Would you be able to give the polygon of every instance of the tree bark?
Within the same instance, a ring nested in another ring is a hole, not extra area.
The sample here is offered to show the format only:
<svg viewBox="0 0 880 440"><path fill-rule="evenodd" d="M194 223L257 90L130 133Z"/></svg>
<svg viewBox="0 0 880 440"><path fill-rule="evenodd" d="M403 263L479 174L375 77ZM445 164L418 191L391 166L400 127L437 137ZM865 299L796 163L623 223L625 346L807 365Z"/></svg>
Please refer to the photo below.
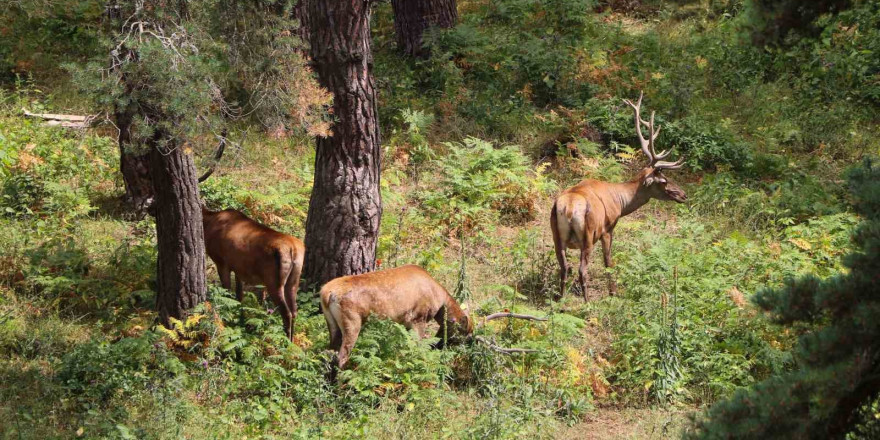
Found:
<svg viewBox="0 0 880 440"><path fill-rule="evenodd" d="M123 110L117 110L115 114L116 124L119 130L118 142L120 154L120 168L123 178L125 189L123 200L141 218L153 202L153 189L150 174L150 160L149 151L139 152L132 151L130 129L132 122L132 116L130 112Z"/></svg>
<svg viewBox="0 0 880 440"><path fill-rule="evenodd" d="M164 145L152 141L149 155L155 201L155 208L158 251L157 274L157 305L160 321L167 326L169 317L181 319L196 305L206 300L205 250L202 217L196 170L192 159L175 140L171 139ZM162 139L165 134L159 131L154 139Z"/></svg>
<svg viewBox="0 0 880 440"><path fill-rule="evenodd" d="M307 25L306 23L307 19L304 8L304 2L308 0L296 0L296 1L291 12L293 18L299 22L299 26L295 31L295 35L300 38L300 39L305 46L309 43L309 37ZM304 58L307 54L307 48L304 48L303 53Z"/></svg>
<svg viewBox="0 0 880 440"><path fill-rule="evenodd" d="M306 226L306 252L304 273L309 283L321 285L339 276L368 272L375 268L376 247L382 207L379 187L380 167L380 143L370 41L370 2L362 0L303 0L310 42L310 52L319 83L334 94L333 114L336 119L330 138L317 137L314 183Z"/></svg>
<svg viewBox="0 0 880 440"><path fill-rule="evenodd" d="M455 0L392 0L395 30L398 47L403 53L413 57L427 57L430 52L423 47L423 34L429 27L452 28L456 24L458 17Z"/></svg>

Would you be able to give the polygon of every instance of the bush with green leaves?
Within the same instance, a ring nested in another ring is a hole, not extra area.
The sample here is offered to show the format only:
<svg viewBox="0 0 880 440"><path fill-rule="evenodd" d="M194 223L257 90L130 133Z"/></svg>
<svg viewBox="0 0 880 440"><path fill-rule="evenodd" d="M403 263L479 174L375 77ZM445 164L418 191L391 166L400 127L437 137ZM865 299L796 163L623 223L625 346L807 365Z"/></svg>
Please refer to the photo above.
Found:
<svg viewBox="0 0 880 440"><path fill-rule="evenodd" d="M83 134L56 127L46 127L36 120L24 120L14 115L19 109L12 106L22 102L20 97L3 102L0 94L0 183L0 211L3 215L33 217L37 216L56 215L68 218L88 215L95 210L94 200L113 193L115 148L110 138L91 134Z"/></svg>
<svg viewBox="0 0 880 440"><path fill-rule="evenodd" d="M393 130L388 143L397 147L399 152L395 152L395 156L404 155L403 162L414 179L418 180L423 166L435 158L436 154L433 150L428 139L428 132L435 119L433 114L411 109L404 109L399 117L402 128Z"/></svg>
<svg viewBox="0 0 880 440"><path fill-rule="evenodd" d="M688 169L695 171L714 169L720 165L725 165L740 169L748 168L754 151L743 142L729 129L715 122L705 120L695 115L679 120L668 120L661 108L658 113L655 123L663 128L657 142L661 149L674 148L676 155L686 157ZM637 135L634 127L632 110L623 103L623 98L616 97L607 99L590 99L585 108L589 122L614 139L618 139L637 146ZM644 107L650 110L656 110L651 107L650 100L646 100ZM640 157L636 160L643 161L647 158Z"/></svg>
<svg viewBox="0 0 880 440"><path fill-rule="evenodd" d="M155 235L151 233L150 225L147 221L132 235L117 242L103 243L90 242L95 237L76 237L85 232L81 227L60 225L57 221L42 225L47 228L58 228L54 237L40 236L47 233L37 228L28 229L22 232L33 235L36 240L22 252L26 261L19 270L24 279L20 284L37 298L41 298L55 309L67 314L87 312L111 321L132 310L151 306L154 298L151 286L154 282L155 246ZM101 248L100 252L92 247Z"/></svg>
<svg viewBox="0 0 880 440"><path fill-rule="evenodd" d="M876 400L878 391L876 354L880 331L878 324L878 277L880 265L880 170L872 160L850 172L849 181L857 211L865 217L853 235L854 251L843 260L849 272L823 280L813 275L789 279L782 288L761 290L753 299L756 305L767 312L775 323L786 326L805 325L812 329L800 336L794 354L795 368L746 389L740 390L730 398L715 405L696 421L696 429L689 438L765 438L778 436L808 438L842 438L862 424L870 423L874 416L870 413L866 419L859 416L862 406L869 406Z"/></svg>
<svg viewBox="0 0 880 440"><path fill-rule="evenodd" d="M513 222L533 219L535 214L535 199L551 190L554 185L543 175L543 168L532 169L527 158L517 146L495 147L492 143L475 138L467 138L461 143L447 143L448 153L435 161L436 172L440 178L437 188L423 192L420 196L427 211L436 219L449 225L451 229L480 230L500 218Z"/></svg>
<svg viewBox="0 0 880 440"><path fill-rule="evenodd" d="M735 219L743 229L767 232L813 220L817 217L839 214L844 211L844 200L838 193L840 186L831 180L819 179L815 175L795 170L786 169L776 176L777 180L754 180L737 176L729 172L719 172L705 177L702 182L689 193L694 209L702 213L727 216Z"/></svg>
<svg viewBox="0 0 880 440"><path fill-rule="evenodd" d="M0 9L0 23L4 24L0 37L0 83L12 83L17 75L37 75L43 78L59 75L58 60L87 60L94 56L100 46L101 19L106 9L106 3L99 0L80 0L61 2L33 0L4 2L4 7Z"/></svg>
<svg viewBox="0 0 880 440"><path fill-rule="evenodd" d="M649 399L648 392L655 393L659 378L667 377L668 371L662 370L663 360L655 347L662 346L660 338L665 334L664 317L676 316L676 356L682 373L670 396L673 400L693 402L711 402L735 390L784 371L792 365L787 349L793 343L791 335L782 335L779 327L760 317L747 305L746 296L768 284L777 286L789 277L807 273L828 277L844 270L836 257L844 248L855 221L851 214L842 214L784 229L786 240L752 238L740 232L708 227L687 217L678 220L675 231L654 222L626 227L619 233L636 234L635 239L618 245L617 251L621 253L615 273L625 292L624 296L611 298L591 307L617 335L612 347L614 370L610 381L628 391L628 398ZM675 305L671 300L674 290L677 294Z"/></svg>
<svg viewBox="0 0 880 440"><path fill-rule="evenodd" d="M114 397L123 397L139 388L146 387L150 382L172 379L184 372L184 366L178 358L165 349L165 345L160 342L160 334L150 332L138 338L124 338L114 343L100 341L79 345L64 357L58 372L58 380L88 409L105 405Z"/></svg>
<svg viewBox="0 0 880 440"><path fill-rule="evenodd" d="M399 68L399 64L408 61L384 51L393 51L392 45L377 44L377 58L388 61L377 67L378 81L393 91L382 102L395 113L406 108L425 108L426 96L442 117L451 116L464 123L476 125L485 130L479 134L511 139L513 134L521 130L523 120L529 119L535 108L551 105L577 105L590 96L590 86L576 77L576 64L572 62L577 48L587 42L587 23L590 19L590 11L595 4L594 0L556 0L541 2L526 0L498 0L475 6L469 14L462 14L459 25L452 29L436 29L425 34L425 42L431 46L432 58ZM377 13L380 23L391 19L391 13ZM390 25L380 24L381 29L391 29ZM477 132L465 132L473 136Z"/></svg>

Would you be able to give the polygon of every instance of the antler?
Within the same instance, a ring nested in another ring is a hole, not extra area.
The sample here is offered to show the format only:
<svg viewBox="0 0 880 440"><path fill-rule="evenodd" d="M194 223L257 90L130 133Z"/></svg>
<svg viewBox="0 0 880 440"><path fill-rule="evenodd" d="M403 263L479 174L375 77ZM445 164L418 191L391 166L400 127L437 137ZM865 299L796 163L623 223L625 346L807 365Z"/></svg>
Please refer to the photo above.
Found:
<svg viewBox="0 0 880 440"><path fill-rule="evenodd" d="M640 117L640 111L644 93L640 91L640 95L636 104L627 99L623 99L626 104L633 108L634 112L635 128L640 141L642 151L649 159L649 166L658 169L678 169L682 167L684 163L684 157L675 162L661 161L671 153L671 149L656 153L654 149L654 143L659 135L661 126L655 127L655 112L651 111L650 121L646 121ZM642 131L642 125L646 126L650 132L650 136L645 138Z"/></svg>

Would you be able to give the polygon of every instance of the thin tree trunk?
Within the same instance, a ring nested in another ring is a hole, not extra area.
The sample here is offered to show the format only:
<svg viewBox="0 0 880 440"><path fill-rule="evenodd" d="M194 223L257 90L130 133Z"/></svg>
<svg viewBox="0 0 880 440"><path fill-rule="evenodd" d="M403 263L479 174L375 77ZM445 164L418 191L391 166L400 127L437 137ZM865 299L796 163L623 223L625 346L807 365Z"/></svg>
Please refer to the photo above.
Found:
<svg viewBox="0 0 880 440"><path fill-rule="evenodd" d="M118 110L115 114L116 124L119 130L118 142L120 154L120 168L123 178L125 189L123 200L139 217L145 214L153 201L153 189L150 174L150 159L148 150L140 153L132 151L130 128L132 123L132 116L128 111Z"/></svg>
<svg viewBox="0 0 880 440"><path fill-rule="evenodd" d="M423 47L423 33L431 27L450 28L455 26L458 18L455 0L391 0L393 10L395 30L398 47L405 54L415 57L427 57L430 52Z"/></svg>
<svg viewBox="0 0 880 440"><path fill-rule="evenodd" d="M149 154L155 200L155 208L158 250L157 275L157 305L160 321L167 326L169 317L181 319L198 304L206 300L205 251L202 218L196 170L191 155L185 153L174 139L163 146L156 143L151 146ZM156 139L162 139L163 133L159 132Z"/></svg>
<svg viewBox="0 0 880 440"><path fill-rule="evenodd" d="M302 42L305 46L309 43L309 37L307 25L306 23L307 19L305 12L304 4L306 0L297 0L294 5L291 13L294 19L296 19L299 23L299 27L296 29L295 34ZM308 55L307 53L303 53L304 57ZM304 48L304 52L308 50Z"/></svg>
<svg viewBox="0 0 880 440"><path fill-rule="evenodd" d="M320 84L334 94L333 114L336 119L330 138L317 137L314 185L310 201L306 230L305 276L310 283L322 284L339 276L367 272L375 269L377 240L382 208L379 185L380 169L380 143L370 41L370 2L362 0L303 0L310 40L310 52Z"/></svg>

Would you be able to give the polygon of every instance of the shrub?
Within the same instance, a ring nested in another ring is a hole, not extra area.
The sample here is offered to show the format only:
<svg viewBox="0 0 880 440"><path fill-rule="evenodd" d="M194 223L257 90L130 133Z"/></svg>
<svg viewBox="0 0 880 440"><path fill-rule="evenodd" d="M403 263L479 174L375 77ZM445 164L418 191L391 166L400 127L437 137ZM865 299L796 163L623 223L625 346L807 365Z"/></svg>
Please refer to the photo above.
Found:
<svg viewBox="0 0 880 440"><path fill-rule="evenodd" d="M111 397L123 397L139 390L153 382L172 378L184 372L184 365L174 356L166 350L163 344L159 344L159 335L149 332L140 337L134 338L124 338L114 343L96 341L77 346L63 358L57 374L58 380L88 409L94 405L101 406L107 403Z"/></svg>
<svg viewBox="0 0 880 440"><path fill-rule="evenodd" d="M853 234L856 250L844 260L849 272L824 280L812 275L788 280L783 288L762 290L753 299L756 305L769 313L773 321L781 325L791 326L796 324L812 326L814 330L801 335L796 352L797 368L744 390L710 408L704 416L696 421L696 429L689 438L767 437L790 436L805 438L843 438L859 424L859 409L873 404L877 396L876 380L878 368L872 357L878 338L877 274L880 268L877 249L880 242L880 173L872 161L866 160L864 166L854 169L849 176L850 186L854 196L856 208L866 219Z"/></svg>
<svg viewBox="0 0 880 440"><path fill-rule="evenodd" d="M627 391L624 396L644 401L657 391L657 377L667 377L656 348L661 342L665 309L667 318L676 314L677 359L681 366L681 378L678 386L672 388L676 400L695 402L711 402L735 390L784 371L792 365L786 350L793 342L792 334L783 334L778 327L756 315L746 302L748 294L767 284L778 285L791 276L807 273L828 276L840 273L843 269L835 257L846 248L846 239L855 221L851 214L840 214L785 229L786 241L754 239L735 231L716 230L685 218L678 220L676 230L656 230L662 225L650 223L637 226L635 241L621 242L617 250L622 253L615 271L625 294L618 298L611 298L594 306L616 335L611 356L614 366L611 382ZM669 300L677 283L677 307ZM679 279L672 279L676 271Z"/></svg>
<svg viewBox="0 0 880 440"><path fill-rule="evenodd" d="M752 159L752 149L739 139L732 131L721 124L704 120L697 116L692 116L676 121L668 121L661 112L656 118L656 124L663 126L657 142L661 149L674 148L677 155L686 157L688 169L695 171L714 169L720 165L726 165L739 169L747 169ZM614 139L624 140L633 145L638 145L631 110L623 105L622 98L599 99L593 98L586 105L586 111L590 122Z"/></svg>
<svg viewBox="0 0 880 440"><path fill-rule="evenodd" d="M463 143L448 143L449 153L435 161L438 175L442 176L437 189L423 192L420 196L433 217L447 224L451 229L480 230L484 228L498 217L514 222L532 220L535 214L535 199L553 187L543 175L543 166L533 171L530 167L527 158L517 146L494 147L492 143L474 138L466 138Z"/></svg>
<svg viewBox="0 0 880 440"><path fill-rule="evenodd" d="M106 5L102 1L94 0L78 0L61 3L28 0L6 4L0 13L0 20L5 28L0 35L0 82L12 82L15 78L15 74L30 74L45 75L49 73L58 73L58 59L68 60L72 59L83 60L94 55L99 46L99 24Z"/></svg>
<svg viewBox="0 0 880 440"><path fill-rule="evenodd" d="M96 135L81 135L55 127L48 127L6 114L11 109L0 107L0 130L3 134L0 140L0 175L3 179L0 190L0 209L6 216L42 216L50 214L71 218L87 215L93 211L92 200L114 190L114 170L111 165L119 160L113 155L118 153L110 138Z"/></svg>

